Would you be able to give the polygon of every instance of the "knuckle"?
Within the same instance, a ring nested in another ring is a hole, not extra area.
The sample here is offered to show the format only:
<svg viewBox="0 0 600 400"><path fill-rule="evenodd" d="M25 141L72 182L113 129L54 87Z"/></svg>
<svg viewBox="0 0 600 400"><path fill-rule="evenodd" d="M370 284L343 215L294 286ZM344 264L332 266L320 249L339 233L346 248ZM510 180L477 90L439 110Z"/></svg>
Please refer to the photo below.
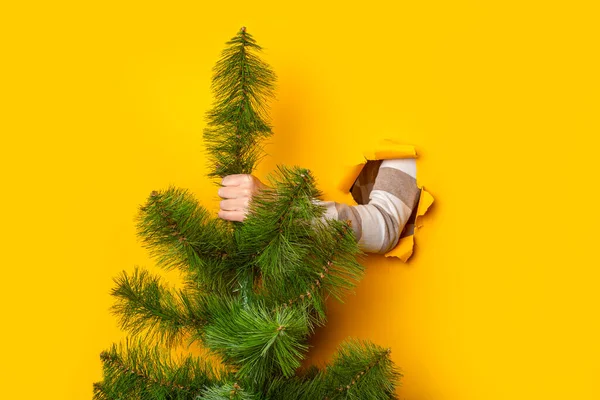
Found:
<svg viewBox="0 0 600 400"><path fill-rule="evenodd" d="M222 198L226 198L230 197L230 189L226 187L223 187L218 190L218 195Z"/></svg>

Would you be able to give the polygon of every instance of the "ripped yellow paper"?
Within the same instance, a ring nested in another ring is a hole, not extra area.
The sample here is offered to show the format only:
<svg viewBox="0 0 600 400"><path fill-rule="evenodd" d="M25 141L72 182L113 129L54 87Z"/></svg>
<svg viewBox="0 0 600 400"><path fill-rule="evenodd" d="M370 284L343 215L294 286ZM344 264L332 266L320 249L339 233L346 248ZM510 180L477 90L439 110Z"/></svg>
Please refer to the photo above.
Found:
<svg viewBox="0 0 600 400"><path fill-rule="evenodd" d="M418 158L415 147L411 145L400 144L391 140L384 140L377 148L366 151L362 153L362 157L357 154L356 160L352 160L353 165L349 166L348 173L341 179L339 189L346 193L350 191L354 183L358 177L366 163L369 161L404 158ZM387 257L396 257L405 263L412 256L415 242L415 238L421 226L419 222L421 218L427 211L434 201L433 196L425 190L424 186L420 186L417 178L417 186L420 190L420 194L418 204L414 212L415 214L414 230L412 234L401 237L397 245L384 256Z"/></svg>

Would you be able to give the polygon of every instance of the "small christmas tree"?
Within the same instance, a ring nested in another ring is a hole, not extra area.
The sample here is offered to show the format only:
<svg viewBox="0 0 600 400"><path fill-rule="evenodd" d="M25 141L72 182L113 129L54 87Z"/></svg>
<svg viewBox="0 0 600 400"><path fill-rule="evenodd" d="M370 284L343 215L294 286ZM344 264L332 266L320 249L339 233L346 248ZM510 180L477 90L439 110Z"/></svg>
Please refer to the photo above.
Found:
<svg viewBox="0 0 600 400"><path fill-rule="evenodd" d="M308 336L326 321L325 300L330 295L338 299L362 277L363 268L356 259L362 254L348 222L323 219L324 208L315 202L321 195L309 170L297 167L279 166L269 179L271 186L252 199L248 216L243 223L229 222L212 216L188 191L173 187L152 193L139 211L137 222L138 234L160 267L181 270L185 285L180 289L173 289L162 283L160 278L140 269L118 276L111 294L117 298L113 310L120 319L120 324L132 337L102 353L104 380L94 385L94 399L308 399L393 399L395 383L401 376L389 358L389 351L368 342L350 340L343 344L331 363L322 370L314 367L299 372L300 363L306 354ZM261 142L272 134L268 119L268 100L273 97L276 75L257 55L261 48L243 27L229 42L214 70L212 88L216 97L213 109L208 112L204 137L210 157L212 177L252 172L261 155ZM195 342L211 352L213 356L201 357L189 355L177 359L171 355L178 345Z"/></svg>

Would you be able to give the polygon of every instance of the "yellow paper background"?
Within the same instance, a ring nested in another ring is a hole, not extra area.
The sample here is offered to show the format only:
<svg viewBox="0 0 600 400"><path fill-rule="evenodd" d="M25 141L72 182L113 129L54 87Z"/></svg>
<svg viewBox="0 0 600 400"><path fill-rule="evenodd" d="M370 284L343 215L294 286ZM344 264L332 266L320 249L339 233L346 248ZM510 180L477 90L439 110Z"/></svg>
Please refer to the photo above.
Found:
<svg viewBox="0 0 600 400"><path fill-rule="evenodd" d="M405 375L398 398L414 400L599 399L598 258L597 252L598 112L597 14L591 2L345 2L73 2L55 1L4 4L0 17L2 102L0 106L3 245L1 398L90 399L91 385L102 377L98 353L123 336L110 313L112 278L124 269L154 265L136 240L133 221L137 208L152 190L174 185L191 189L213 211L218 206L215 187L207 181L201 135L204 113L211 105L210 75L225 42L244 24L266 50L265 57L279 75L278 101L271 106L275 133L257 175L262 178L278 163L297 164L312 169L327 200L352 201L337 188L349 165L381 139L393 139L418 147L418 178L436 200L422 220L414 254L406 265L394 258L369 257L367 277L344 305L331 304L328 326L315 334L310 360L324 363L342 339L355 335L392 348L392 356Z"/></svg>

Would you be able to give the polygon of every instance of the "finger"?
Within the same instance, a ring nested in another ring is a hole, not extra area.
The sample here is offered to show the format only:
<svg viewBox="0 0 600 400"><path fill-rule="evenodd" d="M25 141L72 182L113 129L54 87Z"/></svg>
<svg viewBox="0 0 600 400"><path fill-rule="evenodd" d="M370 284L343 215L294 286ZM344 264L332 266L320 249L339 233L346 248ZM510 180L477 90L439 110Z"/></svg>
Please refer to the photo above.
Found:
<svg viewBox="0 0 600 400"><path fill-rule="evenodd" d="M234 186L247 185L252 182L252 176L249 174L231 174L233 175L228 175L223 178L221 184L224 186Z"/></svg>
<svg viewBox="0 0 600 400"><path fill-rule="evenodd" d="M239 198L235 199L230 199L222 200L220 203L220 209L226 211L243 211L248 208L249 199L247 198Z"/></svg>
<svg viewBox="0 0 600 400"><path fill-rule="evenodd" d="M223 187L219 188L217 193L219 197L229 199L248 197L252 194L248 188L241 188L237 186L233 186L231 187Z"/></svg>
<svg viewBox="0 0 600 400"><path fill-rule="evenodd" d="M218 216L223 219L231 221L235 221L242 222L245 218L245 213L241 211L226 211L222 210L218 212Z"/></svg>

